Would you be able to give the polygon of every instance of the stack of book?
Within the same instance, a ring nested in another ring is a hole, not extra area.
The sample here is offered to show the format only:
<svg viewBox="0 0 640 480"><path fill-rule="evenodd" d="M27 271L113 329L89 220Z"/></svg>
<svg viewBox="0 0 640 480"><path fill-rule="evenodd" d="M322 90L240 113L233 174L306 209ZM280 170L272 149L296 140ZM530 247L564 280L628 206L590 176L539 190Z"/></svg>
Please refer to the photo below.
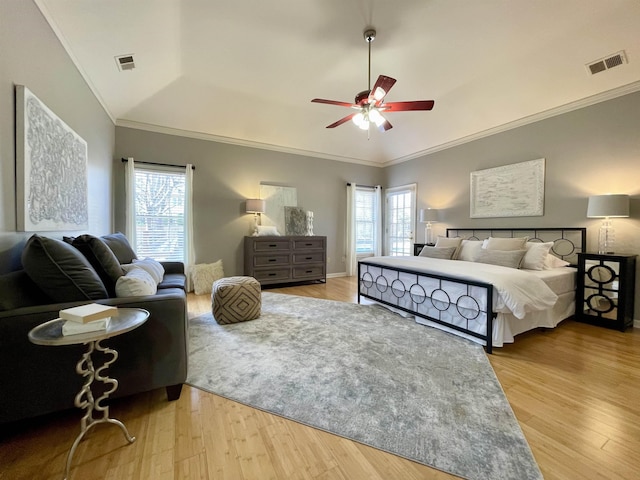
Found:
<svg viewBox="0 0 640 480"><path fill-rule="evenodd" d="M59 313L60 318L65 320L62 329L62 334L66 336L92 332L107 331L111 317L118 315L117 307L103 305L95 303L91 304L83 305L62 310Z"/></svg>

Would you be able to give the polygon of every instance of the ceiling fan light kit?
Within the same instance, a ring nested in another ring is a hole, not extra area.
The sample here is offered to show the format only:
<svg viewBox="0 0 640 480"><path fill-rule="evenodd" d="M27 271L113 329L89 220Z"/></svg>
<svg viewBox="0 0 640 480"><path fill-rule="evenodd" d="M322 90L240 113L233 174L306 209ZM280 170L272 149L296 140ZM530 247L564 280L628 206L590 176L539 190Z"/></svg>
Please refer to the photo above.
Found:
<svg viewBox="0 0 640 480"><path fill-rule="evenodd" d="M364 38L368 45L368 89L358 93L353 104L345 102L315 98L312 102L348 107L357 111L327 126L326 128L334 128L350 120L361 129L368 131L372 123L381 131L387 131L393 127L381 112L387 111L392 112L403 111L432 110L435 101L430 100L395 102L384 102L385 97L397 80L384 75L380 75L371 89L371 44L376 37L376 31L368 27L364 32Z"/></svg>

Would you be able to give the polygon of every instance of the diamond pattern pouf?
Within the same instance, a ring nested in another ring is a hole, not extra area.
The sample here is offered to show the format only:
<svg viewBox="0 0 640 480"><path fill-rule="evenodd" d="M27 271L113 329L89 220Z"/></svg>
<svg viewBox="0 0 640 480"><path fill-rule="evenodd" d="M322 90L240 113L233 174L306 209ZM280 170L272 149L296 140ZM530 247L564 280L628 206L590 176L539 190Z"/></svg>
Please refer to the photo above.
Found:
<svg viewBox="0 0 640 480"><path fill-rule="evenodd" d="M251 320L258 318L261 312L261 289L260 284L255 278L247 276L234 276L220 279L214 282L212 288L212 311L214 318L218 324L228 324Z"/></svg>

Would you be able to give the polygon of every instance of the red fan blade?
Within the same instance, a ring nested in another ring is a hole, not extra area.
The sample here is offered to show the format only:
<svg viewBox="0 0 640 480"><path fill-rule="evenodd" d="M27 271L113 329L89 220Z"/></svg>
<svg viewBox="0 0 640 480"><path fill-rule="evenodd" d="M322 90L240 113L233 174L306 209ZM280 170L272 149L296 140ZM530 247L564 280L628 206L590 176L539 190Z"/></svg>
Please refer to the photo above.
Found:
<svg viewBox="0 0 640 480"><path fill-rule="evenodd" d="M334 128L347 122L353 118L359 112L355 112L327 126L326 128Z"/></svg>
<svg viewBox="0 0 640 480"><path fill-rule="evenodd" d="M383 132L393 128L386 118L385 119L384 123L379 126L379 130Z"/></svg>
<svg viewBox="0 0 640 480"><path fill-rule="evenodd" d="M385 103L383 106L384 110L389 111L404 111L427 110L431 110L434 106L435 101L431 100L425 100L421 101L392 102Z"/></svg>
<svg viewBox="0 0 640 480"><path fill-rule="evenodd" d="M316 98L311 100L311 102L327 104L340 106L349 107L349 108L354 106L354 104L338 101Z"/></svg>
<svg viewBox="0 0 640 480"><path fill-rule="evenodd" d="M372 89L369 95L368 103L375 103L376 106L379 106L382 102L384 98L391 88L397 81L393 78L382 75L380 75L377 80ZM381 88L381 92L377 90Z"/></svg>

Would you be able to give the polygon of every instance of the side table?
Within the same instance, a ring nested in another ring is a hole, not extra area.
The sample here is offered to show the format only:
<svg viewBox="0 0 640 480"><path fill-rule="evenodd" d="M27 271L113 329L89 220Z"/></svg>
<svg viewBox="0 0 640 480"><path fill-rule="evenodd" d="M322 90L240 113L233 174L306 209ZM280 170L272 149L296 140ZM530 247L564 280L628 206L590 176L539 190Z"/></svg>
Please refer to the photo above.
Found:
<svg viewBox="0 0 640 480"><path fill-rule="evenodd" d="M111 423L119 426L128 442L133 443L136 439L129 434L128 430L122 422L109 416L109 406L101 404L118 388L118 381L102 374L118 357L117 351L101 345L101 341L130 331L145 323L149 316L149 312L143 309L135 308L118 308L118 315L112 317L106 330L74 335L63 336L61 329L66 320L60 319L51 320L35 327L29 332L28 337L31 342L38 345L53 346L84 344L89 346L76 365L76 372L85 378L85 382L81 390L75 397L74 403L76 407L87 410L81 420L81 430L72 445L67 457L64 480L68 479L74 453L81 440L92 426L102 423ZM102 366L95 368L91 356L95 350L111 355L111 359L105 361ZM99 398L94 399L91 387L94 379L103 383L107 388Z"/></svg>

